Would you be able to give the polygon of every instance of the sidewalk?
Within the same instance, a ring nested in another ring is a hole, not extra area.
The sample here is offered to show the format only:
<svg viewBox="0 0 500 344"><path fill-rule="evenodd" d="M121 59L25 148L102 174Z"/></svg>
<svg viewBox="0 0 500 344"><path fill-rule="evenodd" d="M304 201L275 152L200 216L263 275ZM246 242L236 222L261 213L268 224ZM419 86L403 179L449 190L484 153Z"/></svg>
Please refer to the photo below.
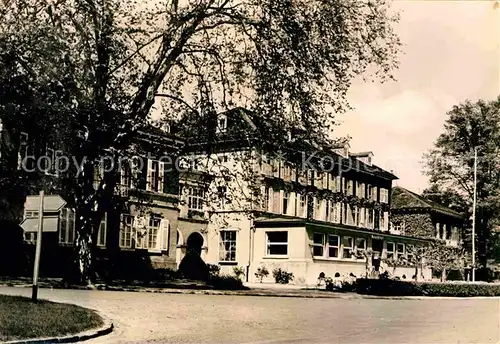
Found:
<svg viewBox="0 0 500 344"><path fill-rule="evenodd" d="M177 294L216 295L239 296L280 297L309 298L350 299L375 299L398 300L422 300L455 299L465 300L466 299L500 299L500 297L465 297L411 296L382 296L358 294L354 292L337 292L329 291L290 284L286 285L266 283L246 283L247 290L217 290L203 283L191 281L174 281L164 284L160 287L156 286L124 285L114 285L98 284L91 286L66 286L61 283L59 279L42 279L39 284L39 288L70 289L97 290L108 291L134 292ZM0 287L32 287L29 279L25 278L7 281L5 278L0 278Z"/></svg>
<svg viewBox="0 0 500 344"><path fill-rule="evenodd" d="M41 278L39 281L39 288L70 289L97 290L112 291L138 292L161 293L184 294L217 295L252 296L287 297L312 298L362 298L362 296L354 293L339 293L316 289L307 289L303 286L299 286L290 284L287 285L266 283L245 283L246 290L217 290L212 287L201 282L191 281L173 281L161 284L161 286L148 286L119 284L109 285L99 283L92 286L64 285L60 279L52 278ZM27 278L18 278L14 279L0 278L0 286L13 287L22 287L29 288L33 285L31 279Z"/></svg>

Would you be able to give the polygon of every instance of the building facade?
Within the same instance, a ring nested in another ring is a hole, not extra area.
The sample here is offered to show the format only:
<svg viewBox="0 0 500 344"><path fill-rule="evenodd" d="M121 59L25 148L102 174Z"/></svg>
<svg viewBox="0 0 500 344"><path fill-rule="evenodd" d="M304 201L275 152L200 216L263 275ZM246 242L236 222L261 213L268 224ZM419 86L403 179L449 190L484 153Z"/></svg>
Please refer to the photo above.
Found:
<svg viewBox="0 0 500 344"><path fill-rule="evenodd" d="M463 215L448 207L438 204L427 199L402 187L395 187L392 191L392 199L391 210L392 216L391 223L393 230L403 234L438 240L449 246L457 247L461 245L464 225L464 219Z"/></svg>
<svg viewBox="0 0 500 344"><path fill-rule="evenodd" d="M221 273L232 274L234 267L243 269L248 282L257 282L255 274L263 266L271 273L264 282L273 282L272 270L279 269L294 273L294 283L305 285L315 284L321 272L330 278L339 275L369 276L382 269L382 261L407 255L410 246L426 245L431 237L397 227L391 213L391 204L394 196L392 184L397 177L373 164L372 152L352 153L348 144L330 147L316 147L291 134L285 151L273 151L271 144L265 147L248 138L259 134L259 121L246 111L232 111L217 118L212 129L217 144L205 144L199 140L159 131L142 131L136 140L144 152L142 170L134 172L127 166L121 168L115 199L128 207L105 213L98 234L99 257L103 261L122 261L122 270L133 265L133 259L141 258L151 268L177 268L188 251L193 250L207 263L221 266ZM69 207L61 210L53 245L70 251L76 237L75 211ZM397 267L395 274L410 279L414 272L414 267ZM34 243L36 239L32 233L25 233L26 242ZM25 219L36 215L25 211ZM430 270L422 273L430 279Z"/></svg>
<svg viewBox="0 0 500 344"><path fill-rule="evenodd" d="M279 268L293 273L297 284L311 285L316 283L320 274L332 277L338 273L344 275L367 276L380 269L381 260L405 256L409 245L426 245L427 239L403 234L390 229L390 211L392 182L397 177L373 164L371 152L351 154L348 145L322 150L310 164L302 165L292 158L298 151L281 152L275 155L261 151L251 144L234 144L237 140L233 137L229 140L233 145L223 145L224 140L219 141L218 150L207 156L194 154L194 159L201 159L198 165L199 171L209 171L213 174L212 191L218 198L207 198L205 210L209 219L206 231L203 235L205 252L203 258L207 263L220 265L223 273L230 273L235 266L245 269L247 281L255 282L259 279L254 274L263 266L270 272ZM220 133L231 132L231 122L237 123L240 130L243 122L247 122L244 130L258 130L258 126L249 114L237 119L231 117L241 115L236 112L226 115L224 119L217 121L223 125L215 130ZM396 274L410 279L414 272L413 267L401 267L395 270ZM333 162L327 169L320 163L327 160ZM300 139L290 138L291 148ZM424 269L425 278L430 278L430 270ZM264 281L270 282L274 281L271 273ZM218 168L212 168L210 163L216 161ZM223 171L232 171L232 176L224 175Z"/></svg>

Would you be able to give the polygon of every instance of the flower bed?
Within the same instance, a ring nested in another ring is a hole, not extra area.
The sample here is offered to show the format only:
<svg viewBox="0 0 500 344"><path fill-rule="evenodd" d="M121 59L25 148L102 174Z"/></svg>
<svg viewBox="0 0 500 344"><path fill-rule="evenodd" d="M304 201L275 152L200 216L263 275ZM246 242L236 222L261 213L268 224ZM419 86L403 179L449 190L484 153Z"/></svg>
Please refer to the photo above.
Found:
<svg viewBox="0 0 500 344"><path fill-rule="evenodd" d="M357 279L355 285L355 289L357 293L362 294L385 296L438 296L461 297L488 296L500 296L500 284L476 283L444 283L422 282L408 282L386 279Z"/></svg>

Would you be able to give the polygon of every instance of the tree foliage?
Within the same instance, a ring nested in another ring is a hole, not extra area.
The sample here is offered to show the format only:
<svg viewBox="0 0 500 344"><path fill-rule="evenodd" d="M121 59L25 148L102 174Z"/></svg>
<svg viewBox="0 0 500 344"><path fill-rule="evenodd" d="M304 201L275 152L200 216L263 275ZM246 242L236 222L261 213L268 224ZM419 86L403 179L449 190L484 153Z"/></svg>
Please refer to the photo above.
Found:
<svg viewBox="0 0 500 344"><path fill-rule="evenodd" d="M48 98L42 100L57 118L64 118L68 135L67 152L83 163L83 173L77 176L67 175L67 187L75 197L70 202L78 211L77 242L79 268L84 282L92 276L92 268L97 232L101 217L110 205L117 176L115 172L106 173L96 187L93 180L97 160L104 155L118 157L130 148L137 130L149 122L156 106L161 106L159 119L172 118L186 113L201 119L208 113L216 114L240 106L258 113L268 125L268 132L261 134L278 142L284 128L299 127L307 130L309 136L317 140L327 140L335 114L349 109L345 95L355 77L368 74L385 80L396 66L400 43L392 28L398 16L392 15L388 2L377 0L216 0L152 1L144 2L108 0L19 0L7 2L1 12L0 45L6 53L12 55L17 69L32 83L39 85L53 84L61 106L53 107ZM155 96L162 93L162 102Z"/></svg>
<svg viewBox="0 0 500 344"><path fill-rule="evenodd" d="M448 113L448 118L445 123L443 132L438 138L433 149L426 156L426 172L436 187L446 192L446 197L450 197L468 206L468 213L472 214L473 189L474 150L477 146L477 209L476 218L477 248L481 264L485 267L488 256L487 251L491 229L500 214L500 169L498 169L500 136L500 98L489 102L481 100L476 102L466 101L453 107Z"/></svg>

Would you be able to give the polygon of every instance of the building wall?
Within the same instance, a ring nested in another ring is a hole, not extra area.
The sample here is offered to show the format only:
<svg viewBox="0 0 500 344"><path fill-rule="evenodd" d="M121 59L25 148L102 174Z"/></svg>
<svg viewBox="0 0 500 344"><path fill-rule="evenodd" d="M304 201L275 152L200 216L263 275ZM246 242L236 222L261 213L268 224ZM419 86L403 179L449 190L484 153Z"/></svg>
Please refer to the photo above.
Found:
<svg viewBox="0 0 500 344"><path fill-rule="evenodd" d="M360 237L367 239L367 248L371 248L372 241L371 236L364 233L357 235L351 231L334 230L329 232L340 236L339 258L314 257L312 237L316 230L307 229L303 227L275 227L271 228L256 228L254 236L253 258L249 273L249 281L258 282L255 273L259 267L265 266L270 274L262 282L275 282L272 274L273 270L279 268L294 274L294 279L293 283L301 285L315 285L321 272L332 279L338 272L343 278L352 274L358 277L365 277L367 270L371 268L371 259L368 260L368 266L365 258L349 259L340 258L343 250L342 237L347 236L355 238ZM288 255L277 257L267 255L266 232L288 231ZM415 272L414 267L398 267L394 269L390 267L386 267L392 275L401 277L405 275L406 279L411 279ZM399 238L394 237L384 237L382 257L386 257L387 249L387 242L414 244L414 242L403 237ZM431 275L430 269L424 269L423 273L426 279L430 279Z"/></svg>
<svg viewBox="0 0 500 344"><path fill-rule="evenodd" d="M220 265L222 274L233 274L233 268L237 267L244 268L245 272L251 261L251 235L253 235L253 222L247 213L241 212L232 212L226 213L225 212L213 214L208 225L207 241L209 248L207 252L206 259L207 263ZM236 231L236 252L234 261L225 261L221 254L221 231Z"/></svg>

